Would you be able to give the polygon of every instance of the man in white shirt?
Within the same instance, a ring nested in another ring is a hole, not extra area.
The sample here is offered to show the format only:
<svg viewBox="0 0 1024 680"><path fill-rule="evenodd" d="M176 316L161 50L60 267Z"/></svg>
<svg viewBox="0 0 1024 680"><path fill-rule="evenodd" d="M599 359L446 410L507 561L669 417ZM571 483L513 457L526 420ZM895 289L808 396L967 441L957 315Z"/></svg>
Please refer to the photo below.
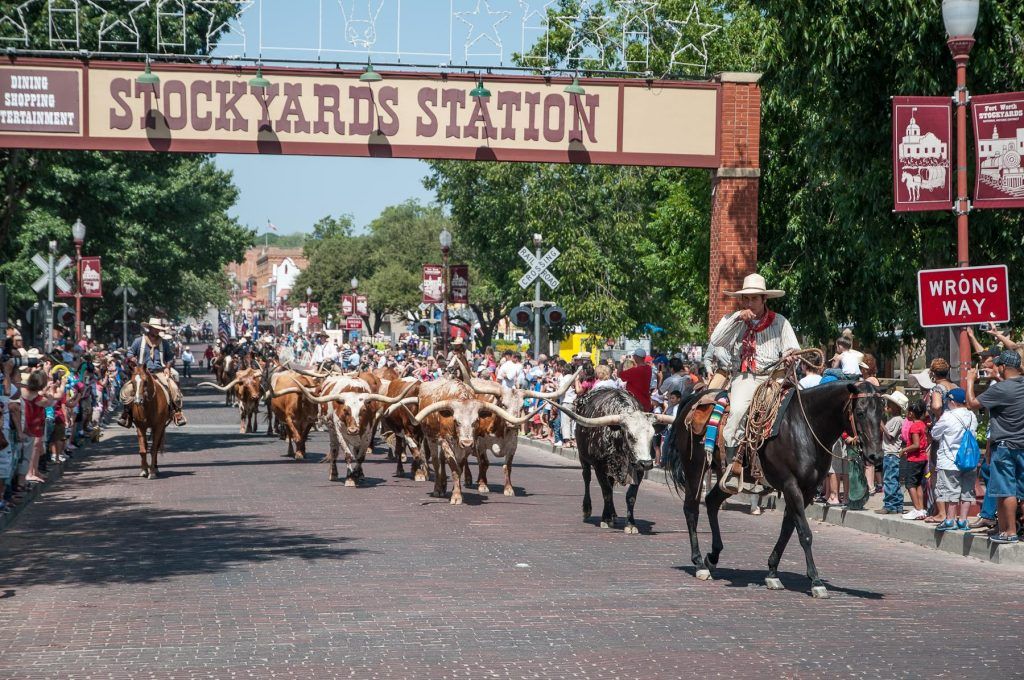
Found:
<svg viewBox="0 0 1024 680"><path fill-rule="evenodd" d="M722 433L726 448L727 460L734 461L722 483L723 490L733 494L740 491L738 478L743 466L736 459L737 450L744 437L747 412L756 388L770 378L760 373L782 359L791 365L795 352L801 348L789 321L766 306L766 300L784 296L784 291L767 289L765 279L756 273L745 277L742 289L725 294L739 299L742 309L723 318L717 325L709 341L709 354L720 348L731 354L733 378L729 389L730 412Z"/></svg>
<svg viewBox="0 0 1024 680"><path fill-rule="evenodd" d="M523 369L520 361L520 357L518 353L511 353L498 369L497 378L502 385L509 388L514 388L518 387L522 384L524 375Z"/></svg>

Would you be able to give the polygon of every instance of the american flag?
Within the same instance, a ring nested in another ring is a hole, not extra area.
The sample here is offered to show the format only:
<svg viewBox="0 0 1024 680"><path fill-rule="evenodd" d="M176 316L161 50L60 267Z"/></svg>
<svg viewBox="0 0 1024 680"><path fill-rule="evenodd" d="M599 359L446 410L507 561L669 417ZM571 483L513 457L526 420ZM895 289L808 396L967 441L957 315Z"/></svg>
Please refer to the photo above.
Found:
<svg viewBox="0 0 1024 680"><path fill-rule="evenodd" d="M232 335L230 325L227 318L223 312L218 312L219 339L220 339L222 345L226 345L229 339Z"/></svg>
<svg viewBox="0 0 1024 680"><path fill-rule="evenodd" d="M274 223L273 224L269 218L267 221L267 228L271 231L277 233L278 229Z"/></svg>

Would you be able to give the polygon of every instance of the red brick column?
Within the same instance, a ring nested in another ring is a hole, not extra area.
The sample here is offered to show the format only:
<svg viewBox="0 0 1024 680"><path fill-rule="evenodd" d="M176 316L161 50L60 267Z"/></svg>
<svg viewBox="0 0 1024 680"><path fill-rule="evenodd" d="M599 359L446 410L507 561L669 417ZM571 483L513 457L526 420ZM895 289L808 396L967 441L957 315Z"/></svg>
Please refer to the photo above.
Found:
<svg viewBox="0 0 1024 680"><path fill-rule="evenodd" d="M724 295L724 291L738 289L745 275L756 272L757 258L761 93L757 83L761 74L743 73L721 73L717 78L722 85L721 118L720 122L721 164L713 180L713 188L710 245L709 324L712 330L721 317L736 309L736 301Z"/></svg>

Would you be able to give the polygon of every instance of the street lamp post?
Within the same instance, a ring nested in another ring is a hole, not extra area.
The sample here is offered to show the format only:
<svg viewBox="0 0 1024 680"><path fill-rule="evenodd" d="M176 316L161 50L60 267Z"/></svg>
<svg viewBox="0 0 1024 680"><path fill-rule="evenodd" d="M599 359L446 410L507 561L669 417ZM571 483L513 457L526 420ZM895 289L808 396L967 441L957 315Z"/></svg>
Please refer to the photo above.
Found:
<svg viewBox="0 0 1024 680"><path fill-rule="evenodd" d="M353 311L358 317L357 300L356 300L359 281L357 277L353 277L350 282L352 293L352 299ZM353 331L348 329L349 339L350 343L354 341ZM346 321L346 328L347 326L347 319Z"/></svg>
<svg viewBox="0 0 1024 680"><path fill-rule="evenodd" d="M442 293L443 297L442 326L442 345L444 356L447 357L449 345L448 310L449 288L449 255L452 243L452 235L447 229L443 229L439 236L439 240L441 248L443 264L443 282Z"/></svg>
<svg viewBox="0 0 1024 680"><path fill-rule="evenodd" d="M75 260L76 272L75 306L76 322L76 330L75 334L76 342L82 339L81 307L82 287L81 264L81 254L86 232L86 228L79 217L72 227L72 233L76 251L76 256Z"/></svg>
<svg viewBox="0 0 1024 680"><path fill-rule="evenodd" d="M306 291L306 318L307 322L306 329L307 333L311 331L310 324L310 309L312 290L311 286L307 286Z"/></svg>
<svg viewBox="0 0 1024 680"><path fill-rule="evenodd" d="M954 210L957 220L957 266L964 268L969 267L969 215L971 208L968 191L967 146L967 109L970 99L966 84L969 55L975 43L973 35L977 25L980 0L943 0L942 7L943 18L948 38L947 42L956 66L956 88L953 98L957 109L957 197ZM966 384L966 373L971 359L971 350L966 326L960 328L959 343L959 373L961 386Z"/></svg>

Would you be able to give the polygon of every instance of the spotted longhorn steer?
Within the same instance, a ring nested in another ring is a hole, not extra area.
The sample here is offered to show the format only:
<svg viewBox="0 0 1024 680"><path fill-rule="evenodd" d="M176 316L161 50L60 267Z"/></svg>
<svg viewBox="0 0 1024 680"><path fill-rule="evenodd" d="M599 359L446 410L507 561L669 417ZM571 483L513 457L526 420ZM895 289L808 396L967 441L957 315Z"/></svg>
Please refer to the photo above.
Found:
<svg viewBox="0 0 1024 680"><path fill-rule="evenodd" d="M578 422L576 437L584 484L584 495L582 507L584 522L589 518L592 510L590 494L591 470L596 470L604 501L600 524L601 528L612 528L617 517L613 502L612 490L615 483L626 486L627 517L624 531L628 534L640 533L634 522L634 508L639 485L645 474L653 465L651 454L655 432L653 422L672 423L672 417L646 413L635 398L624 389L591 389L577 399L574 411L554 403L563 413Z"/></svg>

